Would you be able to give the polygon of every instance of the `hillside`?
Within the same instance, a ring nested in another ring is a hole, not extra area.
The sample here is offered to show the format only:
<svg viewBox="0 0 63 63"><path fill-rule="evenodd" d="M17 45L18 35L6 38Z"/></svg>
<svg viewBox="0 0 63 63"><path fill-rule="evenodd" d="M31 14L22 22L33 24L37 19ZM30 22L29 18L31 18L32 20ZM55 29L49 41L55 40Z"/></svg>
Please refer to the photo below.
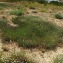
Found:
<svg viewBox="0 0 63 63"><path fill-rule="evenodd" d="M60 6L58 5L51 4L47 3L46 5L42 3L43 4L36 2L30 2L26 1L22 1L20 2L11 2L13 3L7 2L1 2L0 5L0 63L62 63L63 61L63 7L61 4Z"/></svg>

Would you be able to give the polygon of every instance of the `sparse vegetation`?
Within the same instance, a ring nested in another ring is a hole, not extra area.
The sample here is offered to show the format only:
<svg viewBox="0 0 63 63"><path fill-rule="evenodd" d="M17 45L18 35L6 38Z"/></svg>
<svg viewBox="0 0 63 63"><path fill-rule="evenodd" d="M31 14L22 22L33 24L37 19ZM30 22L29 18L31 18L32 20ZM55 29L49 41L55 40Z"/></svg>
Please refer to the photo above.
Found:
<svg viewBox="0 0 63 63"><path fill-rule="evenodd" d="M63 55L57 55L56 59L55 57L54 63L63 63Z"/></svg>
<svg viewBox="0 0 63 63"><path fill-rule="evenodd" d="M35 9L35 7L31 5L31 6L28 7L31 9Z"/></svg>
<svg viewBox="0 0 63 63"><path fill-rule="evenodd" d="M14 10L10 12L10 14L19 16L22 15L23 15L23 11L21 10Z"/></svg>
<svg viewBox="0 0 63 63"><path fill-rule="evenodd" d="M10 11L11 16L12 15L16 15L19 16L24 14L24 8L19 5L18 5L15 10Z"/></svg>
<svg viewBox="0 0 63 63"><path fill-rule="evenodd" d="M63 16L60 14L55 14L55 18L59 19L63 19Z"/></svg>
<svg viewBox="0 0 63 63"><path fill-rule="evenodd" d="M41 10L39 11L41 12L47 12L47 9L43 9Z"/></svg>
<svg viewBox="0 0 63 63"><path fill-rule="evenodd" d="M0 10L4 9L2 8L4 7L0 6Z"/></svg>
<svg viewBox="0 0 63 63"><path fill-rule="evenodd" d="M0 10L4 9L4 8L8 6L4 3L0 3Z"/></svg>
<svg viewBox="0 0 63 63"><path fill-rule="evenodd" d="M0 6L5 6L3 7L7 6L6 3L2 2L1 1Z"/></svg>
<svg viewBox="0 0 63 63"><path fill-rule="evenodd" d="M63 48L62 46L63 42L63 14L62 16L63 10L63 3L55 1L54 3L53 1L49 3L45 2L45 0L3 0L8 2L0 2L0 52L1 50L0 55L0 63L49 63L47 62L52 63L53 61L52 59L54 58L54 63L62 63L63 61L63 55L59 55L58 54L62 54ZM59 56L55 57L57 55ZM51 52L50 50L51 48ZM58 48L55 48L56 47ZM54 50L56 51L53 51ZM22 52L23 51L25 52Z"/></svg>
<svg viewBox="0 0 63 63"><path fill-rule="evenodd" d="M36 63L33 61L26 58L28 57L26 57L24 52L20 51L22 52L16 53L11 53L11 55L9 57L3 58L1 54L0 58L0 63Z"/></svg>

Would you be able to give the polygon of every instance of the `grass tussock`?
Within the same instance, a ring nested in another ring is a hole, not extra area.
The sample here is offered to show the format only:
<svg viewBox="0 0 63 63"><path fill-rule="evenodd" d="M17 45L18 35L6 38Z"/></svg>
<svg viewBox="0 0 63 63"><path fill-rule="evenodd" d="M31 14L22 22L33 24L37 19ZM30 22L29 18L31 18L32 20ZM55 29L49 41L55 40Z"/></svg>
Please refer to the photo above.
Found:
<svg viewBox="0 0 63 63"><path fill-rule="evenodd" d="M14 10L10 12L10 14L19 16L22 15L23 15L23 11L21 10Z"/></svg>
<svg viewBox="0 0 63 63"><path fill-rule="evenodd" d="M11 15L15 15L20 16L24 14L24 8L19 5L18 5L15 10L10 11L10 12Z"/></svg>
<svg viewBox="0 0 63 63"><path fill-rule="evenodd" d="M17 17L13 19L13 23L18 25L19 26L14 28L6 24L7 25L3 25L2 26L3 22L3 21L0 21L1 22L2 22L2 24L0 24L0 27L3 33L3 39L7 41L8 40L16 41L19 45L20 46L27 48L41 47L48 48L52 48L56 46L61 39L63 37L58 37L61 35L62 31L62 29L51 23L45 21L38 17L32 16L20 16L22 17Z"/></svg>
<svg viewBox="0 0 63 63"><path fill-rule="evenodd" d="M63 16L60 14L55 14L55 18L59 19L63 19Z"/></svg>

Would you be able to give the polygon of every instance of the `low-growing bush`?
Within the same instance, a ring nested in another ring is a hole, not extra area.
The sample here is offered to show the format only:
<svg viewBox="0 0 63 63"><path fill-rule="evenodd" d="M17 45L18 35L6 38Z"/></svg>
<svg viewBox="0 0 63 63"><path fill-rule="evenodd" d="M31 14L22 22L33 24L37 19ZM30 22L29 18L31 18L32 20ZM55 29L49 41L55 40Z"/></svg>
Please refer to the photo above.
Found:
<svg viewBox="0 0 63 63"><path fill-rule="evenodd" d="M18 10L14 10L10 12L10 14L19 16L22 15L23 15L23 11L20 9L21 10L16 9Z"/></svg>
<svg viewBox="0 0 63 63"><path fill-rule="evenodd" d="M10 38L11 40L17 42L19 45L20 46L27 48L43 47L46 48L51 48L55 47L58 43L61 37L59 39L59 37L61 34L63 30L55 25L46 21L45 21L38 17L34 16L20 16L22 17L19 16L17 17L12 20L14 24L20 25L18 27L14 28L10 27L7 25L6 25L2 27L0 26L1 29L3 33L3 38L11 37Z"/></svg>
<svg viewBox="0 0 63 63"><path fill-rule="evenodd" d="M56 59L55 57L54 63L63 63L63 55L57 55Z"/></svg>
<svg viewBox="0 0 63 63"><path fill-rule="evenodd" d="M63 16L60 14L55 14L55 18L59 19L63 19Z"/></svg>

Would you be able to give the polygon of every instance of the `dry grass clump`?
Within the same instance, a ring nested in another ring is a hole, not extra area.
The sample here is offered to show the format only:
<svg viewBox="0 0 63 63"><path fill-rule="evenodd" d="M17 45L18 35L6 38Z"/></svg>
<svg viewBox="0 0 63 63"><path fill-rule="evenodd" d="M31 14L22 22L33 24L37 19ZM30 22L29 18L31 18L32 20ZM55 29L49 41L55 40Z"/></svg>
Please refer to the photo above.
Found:
<svg viewBox="0 0 63 63"><path fill-rule="evenodd" d="M63 55L57 55L56 59L55 57L54 63L63 63Z"/></svg>
<svg viewBox="0 0 63 63"><path fill-rule="evenodd" d="M1 55L0 63L35 63L35 62L26 58L25 53L21 51L22 52L14 53L10 53L12 54L8 57L2 57Z"/></svg>

